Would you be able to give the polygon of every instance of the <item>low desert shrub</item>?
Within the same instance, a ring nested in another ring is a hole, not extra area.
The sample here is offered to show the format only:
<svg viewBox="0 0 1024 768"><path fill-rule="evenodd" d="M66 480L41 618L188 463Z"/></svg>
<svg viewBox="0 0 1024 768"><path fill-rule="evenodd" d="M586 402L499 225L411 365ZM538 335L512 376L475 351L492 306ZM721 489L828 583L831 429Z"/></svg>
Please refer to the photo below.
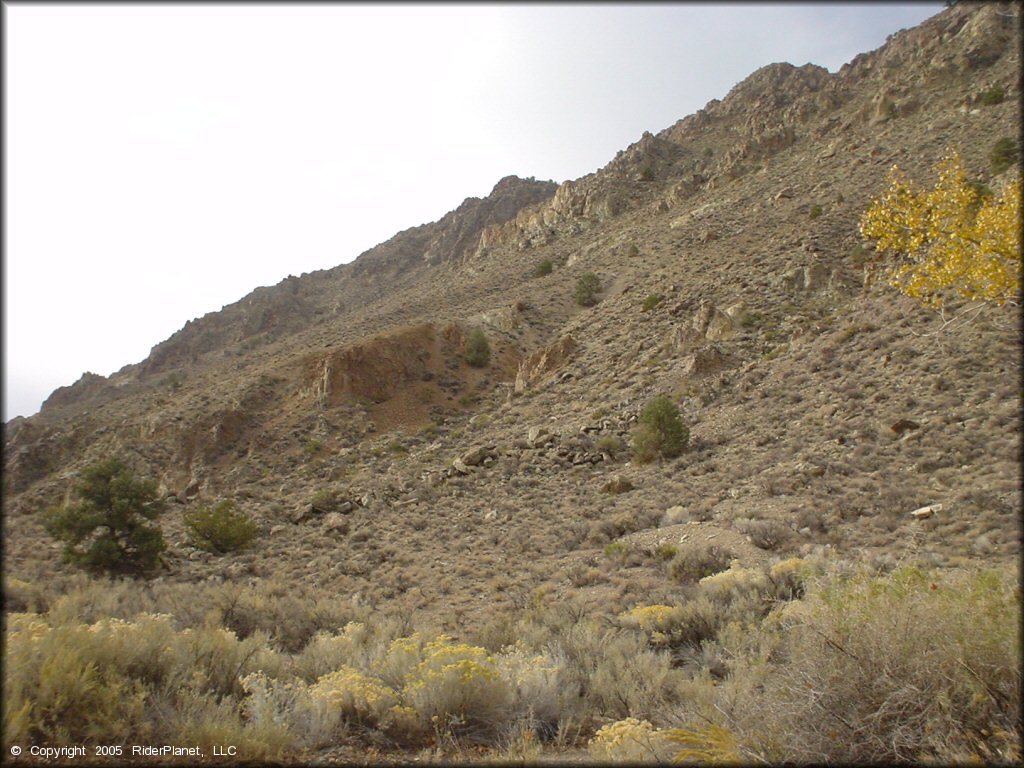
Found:
<svg viewBox="0 0 1024 768"><path fill-rule="evenodd" d="M575 302L581 306L587 307L592 306L597 303L597 296L601 289L600 279L592 272L587 272L581 276L577 282L575 290Z"/></svg>
<svg viewBox="0 0 1024 768"><path fill-rule="evenodd" d="M226 553L246 548L258 535L258 526L247 514L236 510L234 500L225 499L213 506L202 505L194 512L184 514L186 533L190 543L197 548L216 553Z"/></svg>
<svg viewBox="0 0 1024 768"><path fill-rule="evenodd" d="M993 175L999 175L1011 167L1019 162L1020 156L1018 145L1016 140L1011 137L1002 137L996 141L989 154L989 159L991 171Z"/></svg>
<svg viewBox="0 0 1024 768"><path fill-rule="evenodd" d="M134 681L115 668L97 665L90 655L95 644L88 627L80 624L51 627L44 619L32 614L12 614L7 620L4 654L4 737L7 744L31 742L54 744L74 742L88 744L123 743L132 738L145 738L149 733L144 716L144 690L140 682Z"/></svg>
<svg viewBox="0 0 1024 768"><path fill-rule="evenodd" d="M731 560L734 556L732 552L716 544L705 546L695 544L681 545L676 555L669 563L669 575L676 581L688 581L695 582L709 576L727 569Z"/></svg>
<svg viewBox="0 0 1024 768"><path fill-rule="evenodd" d="M9 617L5 647L4 728L9 744L21 741L95 744L137 742L157 736L181 743L179 727L189 726L189 743L196 743L198 722L188 712L205 711L205 728L242 735L236 710L214 707L216 701L238 701L243 693L238 679L258 667L275 668L264 634L240 642L231 632L212 625L195 630L177 630L169 615L142 615L131 621L109 618L90 624L75 621L57 622L48 616L14 614ZM208 719L215 708L220 712L221 720ZM265 754L261 747L251 754ZM248 733L247 741L259 741Z"/></svg>
<svg viewBox="0 0 1024 768"><path fill-rule="evenodd" d="M654 555L660 560L665 561L672 561L678 553L678 549L675 545L667 543L659 544L654 551Z"/></svg>
<svg viewBox="0 0 1024 768"><path fill-rule="evenodd" d="M366 611L354 608L351 602L343 596L304 587L296 587L277 580L269 579L250 585L227 583L214 585L202 596L206 615L219 624L230 629L243 639L259 631L267 633L279 650L291 653L299 652L320 631L345 626L349 621L359 620Z"/></svg>
<svg viewBox="0 0 1024 768"><path fill-rule="evenodd" d="M662 302L664 298L661 294L649 294L644 300L642 304L642 311L647 312L652 310Z"/></svg>
<svg viewBox="0 0 1024 768"><path fill-rule="evenodd" d="M735 737L726 729L713 724L684 728L662 729L655 728L649 721L631 717L606 725L599 729L587 746L592 757L602 762L653 763L738 764L742 758Z"/></svg>
<svg viewBox="0 0 1024 768"><path fill-rule="evenodd" d="M666 763L671 761L673 750L660 731L647 720L639 720L633 716L600 727L588 744L588 751L594 759L603 763L643 763L647 762Z"/></svg>
<svg viewBox="0 0 1024 768"><path fill-rule="evenodd" d="M464 350L464 359L466 363L474 367L483 368L489 364L491 353L490 346L486 334L478 328L471 331L466 340Z"/></svg>
<svg viewBox="0 0 1024 768"><path fill-rule="evenodd" d="M300 680L272 678L260 670L247 675L240 681L246 695L240 707L250 728L256 731L283 734L296 745L307 748L317 748L337 741L338 732L342 724L340 709L333 708L326 702L313 700L309 686Z"/></svg>
<svg viewBox="0 0 1024 768"><path fill-rule="evenodd" d="M511 724L529 718L554 719L560 710L560 664L548 655L526 653L522 646L493 654L480 647L457 642L443 634L430 641L415 633L392 641L385 655L373 663L373 674L382 686L394 693L396 703L389 707L389 727L401 738L416 740L438 731L470 741L491 741ZM386 689L378 691L384 701Z"/></svg>
<svg viewBox="0 0 1024 768"><path fill-rule="evenodd" d="M298 676L308 682L313 682L334 670L340 669L347 665L361 667L369 664L371 633L363 622L348 622L340 632L318 631L294 658L294 667Z"/></svg>
<svg viewBox="0 0 1024 768"><path fill-rule="evenodd" d="M865 571L845 576L837 571L810 581L807 597L775 608L756 633L758 646L749 650L731 678L732 727L751 750L767 761L884 763L912 761L1011 763L1020 759L1020 592L1015 575L987 571L933 572L906 565L881 578Z"/></svg>
<svg viewBox="0 0 1024 768"><path fill-rule="evenodd" d="M1000 86L996 85L982 92L980 99L980 103L984 106L991 106L1001 104L1006 98L1006 94L1004 89Z"/></svg>
<svg viewBox="0 0 1024 768"><path fill-rule="evenodd" d="M754 545L764 550L775 550L791 538L793 532L781 521L769 519L740 519L733 522L733 527L740 532L746 534Z"/></svg>
<svg viewBox="0 0 1024 768"><path fill-rule="evenodd" d="M634 433L634 459L641 463L652 461L656 457L672 458L680 455L688 445L689 437L689 430L682 422L677 405L667 395L657 395L647 403L640 415L640 425Z"/></svg>
<svg viewBox="0 0 1024 768"><path fill-rule="evenodd" d="M549 258L545 258L538 262L533 271L533 277L542 277L551 274L553 270L553 261Z"/></svg>
<svg viewBox="0 0 1024 768"><path fill-rule="evenodd" d="M44 588L13 577L3 579L3 601L5 610L11 613L37 613L45 611L49 604L49 599Z"/></svg>
<svg viewBox="0 0 1024 768"><path fill-rule="evenodd" d="M676 505L666 509L661 519L660 525L664 527L688 522L691 518L690 511L685 507L681 505Z"/></svg>
<svg viewBox="0 0 1024 768"><path fill-rule="evenodd" d="M658 605L636 607L619 615L618 621L621 626L637 629L644 633L651 647L675 650L697 650L703 642L714 639L723 625L731 616L720 606L703 597L697 597L676 606Z"/></svg>

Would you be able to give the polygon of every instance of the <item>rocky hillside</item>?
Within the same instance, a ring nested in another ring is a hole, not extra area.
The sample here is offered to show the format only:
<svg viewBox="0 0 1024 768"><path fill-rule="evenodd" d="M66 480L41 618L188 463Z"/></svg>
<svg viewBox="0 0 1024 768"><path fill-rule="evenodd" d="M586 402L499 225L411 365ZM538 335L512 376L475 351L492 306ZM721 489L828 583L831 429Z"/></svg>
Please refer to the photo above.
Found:
<svg viewBox="0 0 1024 768"><path fill-rule="evenodd" d="M40 510L63 499L81 468L115 452L155 479L172 505L162 519L169 546L166 581L261 579L321 587L363 603L395 602L453 627L476 621L483 612L521 604L538 591L630 605L638 595L667 589L644 560L608 565L602 552L614 540L645 548L691 536L730 542L737 557L755 559L830 549L892 564L911 549L941 566L981 559L1013 560L1019 555L1020 327L1015 308L988 309L956 329L884 286L867 286L856 223L895 163L923 183L947 148L958 148L972 176L994 187L1016 168L994 178L987 158L996 139L1020 135L1019 10L1007 4L958 4L832 73L813 65L768 64L717 100L655 135L646 134L594 174L561 185L507 177L484 200L470 198L439 221L405 230L346 265L285 280L193 322L108 379L90 374L51 395L40 414L4 425L5 572L30 583L66 572L39 521ZM188 546L181 530L186 510L229 497L261 524L259 544L240 554L217 558ZM691 448L676 460L642 465L629 462L631 432L641 407L658 392L674 396L692 433ZM473 327L486 331L492 351L489 367L476 369L463 361L464 338ZM597 305L586 309L572 301L576 280L594 271L603 285ZM931 503L943 506L925 520L908 513ZM544 259L553 263L551 274L534 276Z"/></svg>

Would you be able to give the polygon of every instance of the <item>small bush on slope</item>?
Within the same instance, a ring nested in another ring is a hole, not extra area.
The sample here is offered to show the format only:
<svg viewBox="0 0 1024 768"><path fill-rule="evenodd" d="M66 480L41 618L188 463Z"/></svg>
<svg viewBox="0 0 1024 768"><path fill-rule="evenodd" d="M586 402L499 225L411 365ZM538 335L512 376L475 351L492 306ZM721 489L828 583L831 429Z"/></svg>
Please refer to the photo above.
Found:
<svg viewBox="0 0 1024 768"><path fill-rule="evenodd" d="M649 401L640 415L640 425L634 433L634 459L641 463L653 461L656 457L672 458L680 455L689 443L689 431L680 418L678 406L666 395L658 395Z"/></svg>
<svg viewBox="0 0 1024 768"><path fill-rule="evenodd" d="M193 546L210 552L225 553L245 548L254 540L258 532L258 528L248 515L235 510L235 502L231 500L223 500L213 507L202 506L197 510L184 516L185 525L188 537Z"/></svg>

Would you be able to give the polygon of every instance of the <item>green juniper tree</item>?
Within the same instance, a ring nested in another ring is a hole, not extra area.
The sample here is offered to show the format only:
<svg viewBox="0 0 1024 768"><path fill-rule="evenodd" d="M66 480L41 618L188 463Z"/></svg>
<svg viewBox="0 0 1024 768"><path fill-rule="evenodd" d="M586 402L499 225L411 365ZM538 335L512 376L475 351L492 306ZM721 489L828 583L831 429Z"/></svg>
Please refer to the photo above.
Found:
<svg viewBox="0 0 1024 768"><path fill-rule="evenodd" d="M136 478L132 471L120 458L113 457L84 469L76 489L77 502L49 508L44 519L44 527L49 534L64 543L64 561L89 570L113 573L143 573L154 569L165 546L160 526L148 524L162 512L162 503L157 500L156 485L152 480Z"/></svg>

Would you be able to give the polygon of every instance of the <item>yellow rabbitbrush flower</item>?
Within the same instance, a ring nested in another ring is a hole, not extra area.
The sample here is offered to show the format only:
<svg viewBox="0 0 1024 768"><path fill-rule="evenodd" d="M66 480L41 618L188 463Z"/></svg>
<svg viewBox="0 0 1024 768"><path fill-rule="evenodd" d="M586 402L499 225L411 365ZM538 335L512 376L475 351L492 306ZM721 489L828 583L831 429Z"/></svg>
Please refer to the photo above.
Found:
<svg viewBox="0 0 1024 768"><path fill-rule="evenodd" d="M423 645L423 659L407 676L402 691L403 700L417 711L426 723L434 716L456 716L484 721L501 719L499 713L509 705L512 693L507 682L502 679L497 669L496 660L483 648L453 642L451 638L443 635Z"/></svg>
<svg viewBox="0 0 1024 768"><path fill-rule="evenodd" d="M660 734L649 721L631 717L602 726L588 744L589 754L599 760L613 762L662 762L668 754Z"/></svg>
<svg viewBox="0 0 1024 768"><path fill-rule="evenodd" d="M338 711L347 718L359 722L381 722L390 709L398 704L398 697L395 691L376 678L370 677L356 669L348 666L343 667L320 678L309 690L312 699Z"/></svg>
<svg viewBox="0 0 1024 768"><path fill-rule="evenodd" d="M727 730L717 725L692 728L657 729L648 721L630 717L602 726L588 745L588 750L593 757L604 761L641 763L648 762L666 763L734 764L739 762L741 757L735 737Z"/></svg>
<svg viewBox="0 0 1024 768"><path fill-rule="evenodd" d="M634 625L646 632L663 632L669 628L672 622L679 612L675 607L666 605L651 605L649 606L638 606L619 615L619 619L629 625Z"/></svg>
<svg viewBox="0 0 1024 768"><path fill-rule="evenodd" d="M945 293L950 291L968 300L982 300L1000 305L1017 299L1020 289L1020 208L1021 186L1019 178L1006 183L996 195L969 183L958 153L953 151L937 167L939 181L932 190L918 190L904 178L897 166L892 168L887 191L871 205L861 218L860 231L864 238L874 240L877 254L894 256L897 261L884 272L888 282L903 293L934 309L942 306Z"/></svg>

